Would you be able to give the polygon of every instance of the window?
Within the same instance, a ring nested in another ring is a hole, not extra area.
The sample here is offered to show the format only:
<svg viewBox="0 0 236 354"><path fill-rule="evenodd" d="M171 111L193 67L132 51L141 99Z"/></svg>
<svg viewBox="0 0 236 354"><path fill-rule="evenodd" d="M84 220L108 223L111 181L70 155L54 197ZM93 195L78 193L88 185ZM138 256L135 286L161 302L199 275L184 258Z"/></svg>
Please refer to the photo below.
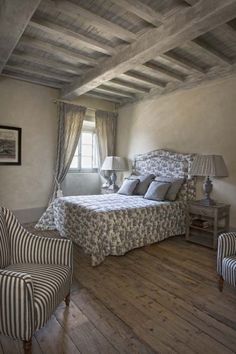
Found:
<svg viewBox="0 0 236 354"><path fill-rule="evenodd" d="M90 172L96 172L98 168L98 162L97 141L95 131L94 123L89 122L85 122L82 131L80 139L70 166L70 172L79 172L77 171L85 172L89 171Z"/></svg>

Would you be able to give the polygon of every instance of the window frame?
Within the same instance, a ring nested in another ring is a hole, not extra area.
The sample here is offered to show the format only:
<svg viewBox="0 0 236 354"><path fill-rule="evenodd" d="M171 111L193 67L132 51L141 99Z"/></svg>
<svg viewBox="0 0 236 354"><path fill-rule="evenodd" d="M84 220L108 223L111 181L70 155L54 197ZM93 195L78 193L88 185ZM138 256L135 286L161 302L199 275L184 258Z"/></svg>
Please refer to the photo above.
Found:
<svg viewBox="0 0 236 354"><path fill-rule="evenodd" d="M92 133L92 137L93 141L92 145L92 149L94 152L94 139L96 142L96 136L95 127L93 126L87 126L86 124L86 126L82 128L81 135L77 147L78 145L78 165L76 168L72 168L70 167L68 172L71 173L97 173L98 171L98 167L96 168L82 168L81 165L82 139L81 140L82 134L83 133ZM92 151L92 159L94 159L94 155ZM98 147L97 148L98 150Z"/></svg>

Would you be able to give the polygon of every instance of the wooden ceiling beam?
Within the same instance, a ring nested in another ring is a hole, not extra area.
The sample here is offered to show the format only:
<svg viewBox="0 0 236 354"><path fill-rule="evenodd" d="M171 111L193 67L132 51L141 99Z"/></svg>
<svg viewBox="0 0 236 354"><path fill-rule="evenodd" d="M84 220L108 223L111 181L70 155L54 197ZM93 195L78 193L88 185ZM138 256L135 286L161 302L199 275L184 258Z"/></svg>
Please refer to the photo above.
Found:
<svg viewBox="0 0 236 354"><path fill-rule="evenodd" d="M83 94L91 90L105 82L132 69L132 67L142 64L180 45L186 41L191 40L232 19L236 16L236 0L215 0L214 2L210 0L199 1L195 6L189 7L174 15L167 18L164 24L151 30L139 37L137 41L129 45L111 58L107 59L100 63L99 67L91 70L80 80L76 80L71 84L66 86L62 91L62 97L67 98L72 98Z"/></svg>
<svg viewBox="0 0 236 354"><path fill-rule="evenodd" d="M68 1L62 0L53 1L51 0L46 0L46 3L56 9L65 14L69 16L77 19L79 16L84 18L88 20L90 24L110 34L127 42L133 42L137 38L136 34L100 16L78 5Z"/></svg>
<svg viewBox="0 0 236 354"><path fill-rule="evenodd" d="M43 78L56 80L60 82L69 82L72 80L70 79L69 79L63 75L58 75L51 73L49 73L35 69L31 69L27 66L22 66L6 65L5 68L7 70L18 73L25 73L33 75L39 76Z"/></svg>
<svg viewBox="0 0 236 354"><path fill-rule="evenodd" d="M236 27L235 25L235 29L231 24L227 23L225 24L224 24L220 26L220 30L226 33L235 44L236 41Z"/></svg>
<svg viewBox="0 0 236 354"><path fill-rule="evenodd" d="M126 91L119 90L108 86L106 85L101 85L96 88L96 91L118 96L123 97L133 98L135 97L134 94L130 93Z"/></svg>
<svg viewBox="0 0 236 354"><path fill-rule="evenodd" d="M168 70L163 68L157 64L152 62L146 62L148 63L144 63L142 66L150 70L156 74L160 73L166 77L171 80L176 80L182 82L186 79L185 78L184 75L180 75Z"/></svg>
<svg viewBox="0 0 236 354"><path fill-rule="evenodd" d="M205 73L205 70L202 68L196 65L192 62L185 58L179 56L174 53L170 52L168 52L160 56L166 59L171 63L175 64L189 71L198 73L203 74Z"/></svg>
<svg viewBox="0 0 236 354"><path fill-rule="evenodd" d="M212 46L201 39L199 38L196 39L190 42L190 45L195 47L204 51L210 56L218 61L220 64L225 65L230 65L232 64L231 60L222 53L217 50L214 48Z"/></svg>
<svg viewBox="0 0 236 354"><path fill-rule="evenodd" d="M160 81L162 80L155 79L153 78L138 72L137 72L133 70L131 71L129 71L123 74L124 75L129 78L130 78L134 79L143 83L147 83L153 85L153 86L157 86L161 88L163 88L166 86L166 82Z"/></svg>
<svg viewBox="0 0 236 354"><path fill-rule="evenodd" d="M150 89L146 87L139 85L129 81L129 82L127 81L116 78L117 79L110 80L112 81L107 81L106 84L111 84L116 86L121 87L124 89L126 88L132 90L136 92L146 93L150 91Z"/></svg>
<svg viewBox="0 0 236 354"><path fill-rule="evenodd" d="M31 38L24 36L19 43L25 46L37 49L54 55L59 54L62 58L65 57L71 58L74 62L81 63L91 66L96 66L97 64L97 60L80 54L78 54L70 50L57 46L53 44L42 41L37 39Z"/></svg>
<svg viewBox="0 0 236 354"><path fill-rule="evenodd" d="M14 79L22 81L39 85L45 86L47 87L60 89L62 86L62 85L57 83L43 80L30 77L27 77L23 75L14 73L9 73L4 71L0 76L8 77Z"/></svg>
<svg viewBox="0 0 236 354"><path fill-rule="evenodd" d="M161 25L159 24L163 22L163 15L155 11L150 7L143 3L142 1L138 0L111 0L112 2L130 12L134 14L140 18L153 25L156 26Z"/></svg>
<svg viewBox="0 0 236 354"><path fill-rule="evenodd" d="M122 104L120 103L122 103L122 99L118 99L114 97L112 97L108 95L102 94L98 92L92 91L85 93L86 96L93 97L109 101L116 103Z"/></svg>
<svg viewBox="0 0 236 354"><path fill-rule="evenodd" d="M23 33L28 23L33 15L39 4L41 0L16 0L12 1L1 1L0 6L0 74L17 44Z"/></svg>
<svg viewBox="0 0 236 354"><path fill-rule="evenodd" d="M115 53L115 49L105 44L99 42L88 37L71 30L61 26L42 19L34 19L29 22L29 25L33 28L41 30L46 33L49 34L59 34L61 37L74 41L76 44L81 43L86 47L98 52L109 55L111 55Z"/></svg>
<svg viewBox="0 0 236 354"><path fill-rule="evenodd" d="M12 54L10 59L12 59L18 61L26 61L33 64L38 64L47 67L51 69L56 69L57 71L61 71L65 72L69 74L79 75L83 73L81 69L68 65L56 60L51 60L47 58L32 55L28 54L23 54L16 51Z"/></svg>

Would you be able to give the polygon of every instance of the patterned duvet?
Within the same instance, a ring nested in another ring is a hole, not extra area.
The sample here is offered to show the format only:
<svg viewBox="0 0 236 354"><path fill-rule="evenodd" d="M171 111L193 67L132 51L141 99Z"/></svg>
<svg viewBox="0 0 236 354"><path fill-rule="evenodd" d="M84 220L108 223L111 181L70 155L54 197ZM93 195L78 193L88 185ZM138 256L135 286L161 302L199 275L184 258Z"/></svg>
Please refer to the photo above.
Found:
<svg viewBox="0 0 236 354"><path fill-rule="evenodd" d="M61 235L70 239L83 248L84 252L92 256L92 266L100 264L107 255L123 255L130 250L160 241L169 237L185 233L186 205L184 201L168 202L159 202L148 200L138 196L125 196L117 194L105 194L107 195L79 196L65 197L56 199L43 215L36 226L36 228L45 229L57 229Z"/></svg>

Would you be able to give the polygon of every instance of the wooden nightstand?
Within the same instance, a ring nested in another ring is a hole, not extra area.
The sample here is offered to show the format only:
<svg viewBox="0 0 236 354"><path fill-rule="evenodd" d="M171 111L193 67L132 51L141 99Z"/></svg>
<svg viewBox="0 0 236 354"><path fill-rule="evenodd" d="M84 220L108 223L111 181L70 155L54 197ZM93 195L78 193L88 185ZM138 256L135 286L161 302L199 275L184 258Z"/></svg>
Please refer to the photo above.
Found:
<svg viewBox="0 0 236 354"><path fill-rule="evenodd" d="M192 242L200 244L217 250L218 237L221 233L229 231L229 219L230 205L221 203L217 203L216 205L209 206L205 206L197 201L191 201L189 205L187 216L187 221L186 240Z"/></svg>

